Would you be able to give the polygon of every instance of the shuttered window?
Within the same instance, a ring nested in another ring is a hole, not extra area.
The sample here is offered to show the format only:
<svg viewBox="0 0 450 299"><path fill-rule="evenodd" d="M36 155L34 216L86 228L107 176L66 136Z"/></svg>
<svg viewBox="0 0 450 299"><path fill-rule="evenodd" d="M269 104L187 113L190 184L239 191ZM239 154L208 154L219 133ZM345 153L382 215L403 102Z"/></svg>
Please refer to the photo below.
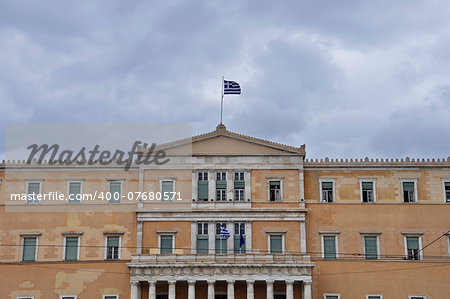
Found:
<svg viewBox="0 0 450 299"><path fill-rule="evenodd" d="M408 203L415 202L415 183L413 182L403 182L403 199L405 203Z"/></svg>
<svg viewBox="0 0 450 299"><path fill-rule="evenodd" d="M276 180L272 181L269 181L269 200L274 202L275 201L281 201L281 181L278 180L274 181Z"/></svg>
<svg viewBox="0 0 450 299"><path fill-rule="evenodd" d="M37 238L35 237L27 237L23 239L23 261L35 261L36 255L36 250Z"/></svg>
<svg viewBox="0 0 450 299"><path fill-rule="evenodd" d="M234 252L237 253L246 253L246 244L245 227L245 223L243 222L235 222L234 225Z"/></svg>
<svg viewBox="0 0 450 299"><path fill-rule="evenodd" d="M275 254L281 254L282 252L282 235L271 235L269 236L270 240L270 253Z"/></svg>
<svg viewBox="0 0 450 299"><path fill-rule="evenodd" d="M197 254L208 254L209 248L209 242L208 227L208 223L206 222L200 222L198 223L197 224Z"/></svg>
<svg viewBox="0 0 450 299"><path fill-rule="evenodd" d="M445 200L446 202L450 202L450 182L445 182L444 188L445 190Z"/></svg>
<svg viewBox="0 0 450 299"><path fill-rule="evenodd" d="M377 237L375 236L364 236L365 256L366 259L376 259L378 258L377 241Z"/></svg>
<svg viewBox="0 0 450 299"><path fill-rule="evenodd" d="M337 258L336 251L336 237L334 236L323 236L323 243L324 249L323 247L324 255L324 259L335 259Z"/></svg>
<svg viewBox="0 0 450 299"><path fill-rule="evenodd" d="M39 203L39 201L36 196L40 194L40 189L41 183L39 182L30 182L29 181L27 189L28 187L27 194L28 194L27 199L27 203Z"/></svg>
<svg viewBox="0 0 450 299"><path fill-rule="evenodd" d="M208 193L208 173L206 172L199 172L198 175L198 200L201 201L208 201L209 196Z"/></svg>
<svg viewBox="0 0 450 299"><path fill-rule="evenodd" d="M81 193L81 182L69 182L69 198L68 202L71 203L80 203L81 201L81 199L79 197L79 196ZM78 198L77 197L78 194Z"/></svg>
<svg viewBox="0 0 450 299"><path fill-rule="evenodd" d="M160 238L160 253L163 254L173 254L173 236L171 235L161 235Z"/></svg>
<svg viewBox="0 0 450 299"><path fill-rule="evenodd" d="M65 260L70 261L77 260L78 258L78 244L79 238L77 237L66 237L65 240Z"/></svg>
<svg viewBox="0 0 450 299"><path fill-rule="evenodd" d="M107 239L107 254L106 259L119 259L119 249L120 237L118 236L108 236Z"/></svg>
<svg viewBox="0 0 450 299"><path fill-rule="evenodd" d="M333 182L322 182L321 185L322 198L322 202L332 202L334 201L333 188Z"/></svg>
<svg viewBox="0 0 450 299"><path fill-rule="evenodd" d="M362 201L367 203L371 203L374 202L374 186L373 182L363 182L361 183L362 191Z"/></svg>
<svg viewBox="0 0 450 299"><path fill-rule="evenodd" d="M110 181L109 184L109 190L111 197L110 202L115 203L117 203L121 201L122 193L122 182L120 181Z"/></svg>
<svg viewBox="0 0 450 299"><path fill-rule="evenodd" d="M407 249L407 258L413 260L418 260L420 259L419 244L419 237L406 237Z"/></svg>

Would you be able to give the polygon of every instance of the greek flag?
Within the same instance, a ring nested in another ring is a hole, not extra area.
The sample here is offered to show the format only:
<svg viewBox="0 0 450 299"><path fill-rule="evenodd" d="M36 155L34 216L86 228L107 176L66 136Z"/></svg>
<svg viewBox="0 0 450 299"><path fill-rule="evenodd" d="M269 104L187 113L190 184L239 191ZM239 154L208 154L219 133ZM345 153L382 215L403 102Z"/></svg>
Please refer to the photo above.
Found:
<svg viewBox="0 0 450 299"><path fill-rule="evenodd" d="M230 233L222 224L220 227L220 237L228 239L230 237Z"/></svg>
<svg viewBox="0 0 450 299"><path fill-rule="evenodd" d="M240 85L236 82L234 81L230 81L224 80L224 94L241 94L241 90Z"/></svg>

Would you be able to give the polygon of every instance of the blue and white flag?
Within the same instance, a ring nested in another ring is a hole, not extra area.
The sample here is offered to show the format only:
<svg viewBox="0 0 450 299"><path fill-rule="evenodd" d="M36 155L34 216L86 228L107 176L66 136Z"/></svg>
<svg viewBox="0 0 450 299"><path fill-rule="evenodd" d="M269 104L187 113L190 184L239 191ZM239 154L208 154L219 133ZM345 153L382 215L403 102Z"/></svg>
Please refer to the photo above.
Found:
<svg viewBox="0 0 450 299"><path fill-rule="evenodd" d="M240 85L236 82L234 81L230 81L224 80L224 94L241 94L241 90Z"/></svg>
<svg viewBox="0 0 450 299"><path fill-rule="evenodd" d="M230 237L230 233L222 224L220 227L220 237L228 239Z"/></svg>

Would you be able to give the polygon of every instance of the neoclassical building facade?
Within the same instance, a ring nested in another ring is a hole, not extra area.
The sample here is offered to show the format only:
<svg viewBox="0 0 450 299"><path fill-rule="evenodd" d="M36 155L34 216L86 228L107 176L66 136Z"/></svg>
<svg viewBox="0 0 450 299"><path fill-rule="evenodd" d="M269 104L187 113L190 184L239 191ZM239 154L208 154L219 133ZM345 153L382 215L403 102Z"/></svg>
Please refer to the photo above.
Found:
<svg viewBox="0 0 450 299"><path fill-rule="evenodd" d="M159 145L158 149L164 150L171 162L164 165L134 165L127 171L117 165L71 166L37 165L14 161L3 162L0 166L0 298L17 299L39 299L48 298L71 299L95 298L108 299L202 299L243 298L260 299L343 299L348 298L381 299L385 298L428 299L449 297L450 241L450 159L434 160L306 160L305 146L293 147L231 132L222 124L210 133ZM33 193L92 194L99 192L122 195L118 200L59 202L10 202L11 193Z"/></svg>

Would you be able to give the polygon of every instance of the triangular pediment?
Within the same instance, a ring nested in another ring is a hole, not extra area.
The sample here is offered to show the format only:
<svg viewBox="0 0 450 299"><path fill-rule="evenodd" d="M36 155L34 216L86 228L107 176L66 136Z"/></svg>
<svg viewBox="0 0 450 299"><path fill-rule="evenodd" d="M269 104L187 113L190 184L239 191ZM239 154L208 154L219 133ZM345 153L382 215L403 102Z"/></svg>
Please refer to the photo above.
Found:
<svg viewBox="0 0 450 299"><path fill-rule="evenodd" d="M296 155L305 156L305 149L304 145L298 148L269 141L248 136L228 131L224 125L218 125L215 131L185 139L159 145L159 148L164 150L169 154L186 153L191 152L193 156L200 155L200 156L207 155Z"/></svg>

